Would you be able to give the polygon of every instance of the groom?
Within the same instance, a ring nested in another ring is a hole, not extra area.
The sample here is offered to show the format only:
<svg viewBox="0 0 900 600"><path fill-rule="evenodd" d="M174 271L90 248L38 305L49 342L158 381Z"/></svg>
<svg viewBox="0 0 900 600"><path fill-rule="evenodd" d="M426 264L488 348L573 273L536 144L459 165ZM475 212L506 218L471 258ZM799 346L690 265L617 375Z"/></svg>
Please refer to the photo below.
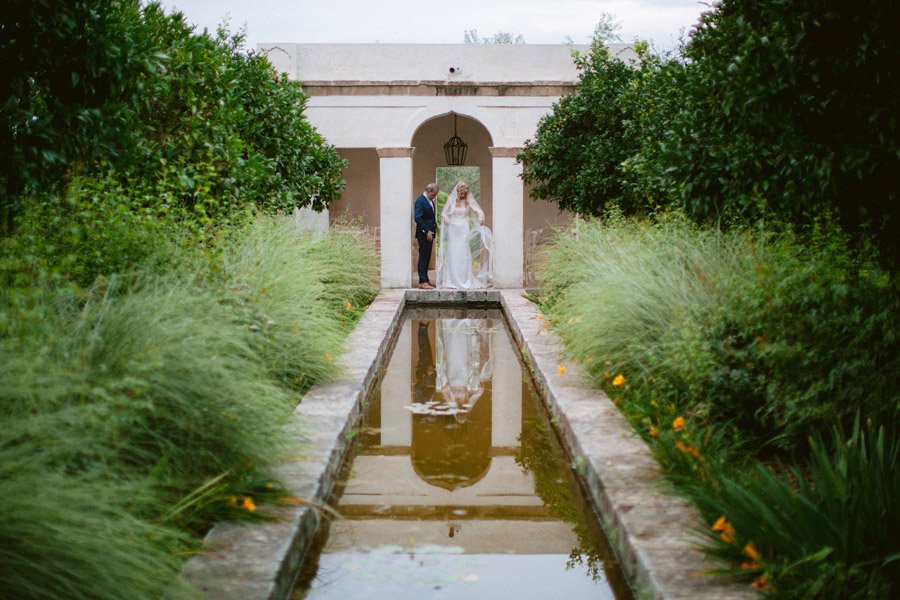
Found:
<svg viewBox="0 0 900 600"><path fill-rule="evenodd" d="M434 200L438 193L439 189L436 183L430 183L425 186L424 192L416 199L414 207L414 217L416 225L416 237L419 248L418 269L419 289L435 289L434 285L429 282L428 273L437 226Z"/></svg>

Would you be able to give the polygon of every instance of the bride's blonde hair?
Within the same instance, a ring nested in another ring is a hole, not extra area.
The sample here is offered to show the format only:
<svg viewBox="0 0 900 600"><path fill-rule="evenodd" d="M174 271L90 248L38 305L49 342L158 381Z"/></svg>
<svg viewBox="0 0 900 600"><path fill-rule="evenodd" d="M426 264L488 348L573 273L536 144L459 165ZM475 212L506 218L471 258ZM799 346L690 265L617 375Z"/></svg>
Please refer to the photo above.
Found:
<svg viewBox="0 0 900 600"><path fill-rule="evenodd" d="M469 192L469 187L464 181L460 181L456 184L455 189L457 193L457 197L456 199L458 203L461 199L465 204L467 206L469 206L468 193L465 198L461 198L459 194L459 189L464 188Z"/></svg>

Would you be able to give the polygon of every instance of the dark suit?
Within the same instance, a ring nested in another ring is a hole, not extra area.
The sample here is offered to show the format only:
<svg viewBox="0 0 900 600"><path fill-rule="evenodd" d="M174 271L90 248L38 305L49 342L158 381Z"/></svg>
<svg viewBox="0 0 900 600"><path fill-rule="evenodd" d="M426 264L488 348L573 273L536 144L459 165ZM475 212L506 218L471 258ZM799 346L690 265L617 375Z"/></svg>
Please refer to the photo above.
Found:
<svg viewBox="0 0 900 600"><path fill-rule="evenodd" d="M432 203L423 193L416 200L414 206L414 217L416 225L416 237L419 247L418 271L419 283L429 282L428 273L428 268L430 263L433 246L434 234L430 242L427 238L427 232L431 232L436 235L437 224L436 221L435 209Z"/></svg>

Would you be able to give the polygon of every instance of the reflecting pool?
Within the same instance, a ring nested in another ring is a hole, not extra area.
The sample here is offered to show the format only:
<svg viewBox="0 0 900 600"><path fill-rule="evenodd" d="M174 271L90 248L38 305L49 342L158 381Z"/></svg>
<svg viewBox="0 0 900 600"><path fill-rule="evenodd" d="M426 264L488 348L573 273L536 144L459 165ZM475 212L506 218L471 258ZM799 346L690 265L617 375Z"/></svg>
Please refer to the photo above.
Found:
<svg viewBox="0 0 900 600"><path fill-rule="evenodd" d="M502 315L497 309L419 309L407 311L389 361L365 414L336 509L342 518L333 520L316 564L310 565L294 594L294 599L375 599L630 598L630 592L549 424L527 373L523 369Z"/></svg>

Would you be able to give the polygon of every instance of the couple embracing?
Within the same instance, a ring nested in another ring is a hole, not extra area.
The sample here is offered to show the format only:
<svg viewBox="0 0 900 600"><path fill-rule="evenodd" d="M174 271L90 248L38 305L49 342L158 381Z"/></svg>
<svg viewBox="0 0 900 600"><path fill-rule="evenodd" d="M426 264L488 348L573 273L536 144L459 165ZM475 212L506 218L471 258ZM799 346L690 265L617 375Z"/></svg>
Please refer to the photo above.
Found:
<svg viewBox="0 0 900 600"><path fill-rule="evenodd" d="M466 183L459 181L441 209L439 228L435 202L439 189L436 183L429 183L415 202L414 215L419 252L418 267L419 289L435 289L428 278L428 269L435 240L438 245L436 263L436 287L448 289L481 289L490 285L493 271L493 239L490 230L484 225L485 215Z"/></svg>

